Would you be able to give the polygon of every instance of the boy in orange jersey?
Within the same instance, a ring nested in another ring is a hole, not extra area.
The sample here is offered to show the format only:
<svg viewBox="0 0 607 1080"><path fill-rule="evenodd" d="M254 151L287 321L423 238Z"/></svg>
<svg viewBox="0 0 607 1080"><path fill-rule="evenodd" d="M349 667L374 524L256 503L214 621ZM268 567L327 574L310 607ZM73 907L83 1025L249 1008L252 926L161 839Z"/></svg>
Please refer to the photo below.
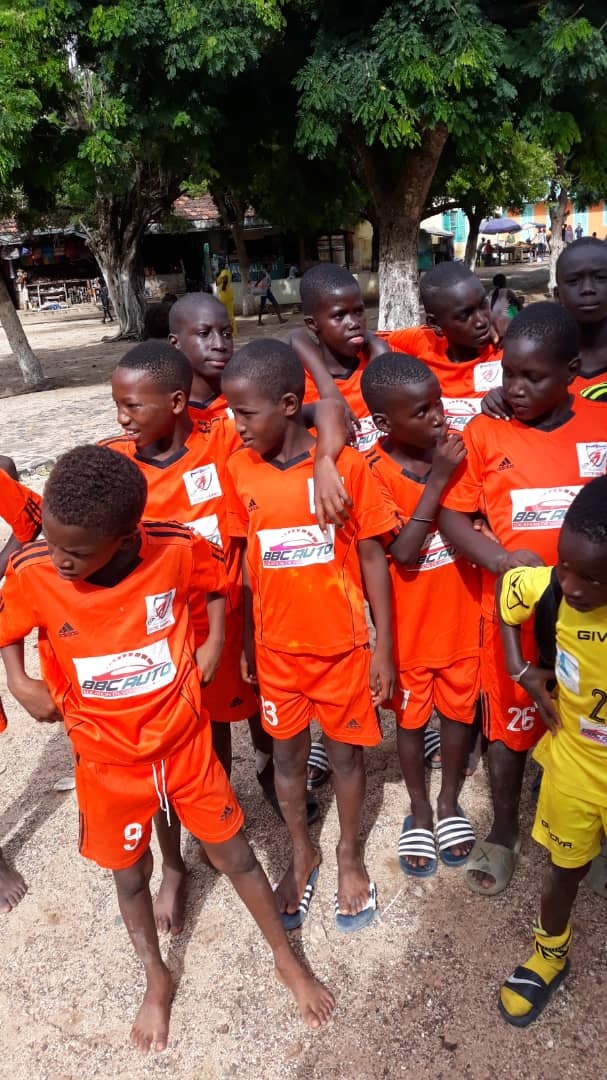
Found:
<svg viewBox="0 0 607 1080"><path fill-rule="evenodd" d="M420 295L426 314L426 325L379 333L393 351L414 355L427 364L439 380L445 411L451 430L463 430L467 422L480 411L482 397L501 382L501 349L496 348L497 332L492 325L489 299L479 278L461 263L445 262L424 273L420 285Z"/></svg>
<svg viewBox="0 0 607 1080"><path fill-rule="evenodd" d="M193 531L173 523L140 523L146 499L146 480L132 461L102 446L84 446L68 452L55 465L45 490L42 512L46 541L30 545L12 559L3 590L0 611L0 643L10 691L37 721L63 720L73 745L80 819L79 848L82 855L113 871L121 915L146 974L146 991L130 1037L141 1051L166 1048L173 981L160 953L149 885L153 861L149 848L152 818L159 806L168 813L170 807L201 841L214 866L226 873L272 948L278 977L289 987L307 1024L315 1028L329 1019L333 997L305 971L288 946L267 880L242 833L243 816L227 778L212 749L208 716L201 703L200 680L211 678L218 665L222 642L225 582L221 553ZM41 656L42 679L29 678L24 669L23 638L37 626L46 637ZM202 645L197 615L200 594L206 595L209 634Z"/></svg>
<svg viewBox="0 0 607 1080"><path fill-rule="evenodd" d="M359 831L365 784L363 746L374 746L382 739L374 707L393 696L394 680L391 627L391 584L380 537L400 528L398 517L384 506L381 493L361 456L348 447L340 453L336 464L353 507L350 519L341 529L320 530L315 518L313 472L315 445L302 420L305 372L291 349L281 341L255 341L238 352L226 368L222 384L245 448L231 457L228 467L234 489L230 507L233 535L248 540L244 575L252 610L255 640L245 638L246 676L259 682L264 727L273 735L276 790L293 845L293 858L276 891L285 929L297 928L305 918L318 874L320 855L310 841L305 813L306 765L310 746L309 721L315 715L319 719L333 771L341 832L337 850L336 926L346 931L358 930L373 920L377 894L365 867ZM369 648L363 581L376 625L377 643L372 657Z"/></svg>
<svg viewBox="0 0 607 1080"><path fill-rule="evenodd" d="M21 544L34 539L40 530L41 522L41 499L27 488L18 482L16 468L11 458L0 455L0 515L10 527L12 532L6 544L0 553L0 579L4 576L10 556L20 548ZM0 849L0 914L7 914L20 902L27 890L27 885L22 876L6 862ZM6 728L6 721L0 701L0 733Z"/></svg>
<svg viewBox="0 0 607 1080"><path fill-rule="evenodd" d="M486 416L477 417L463 432L468 455L444 494L438 526L460 552L483 569L481 660L481 682L484 730L489 741L488 758L495 818L487 840L476 844L466 867L466 881L471 889L483 895L494 895L506 888L513 874L519 850L518 806L526 755L544 731L535 703L506 671L495 608L495 576L519 565L551 564L555 561L558 535L567 508L582 485L607 470L607 446L604 407L569 393L579 368L577 327L572 316L559 305L544 302L528 306L512 320L504 338L503 392L514 418L507 424L500 424ZM469 514L484 511L498 543L474 531ZM531 621L523 629L523 645L531 659L536 655Z"/></svg>
<svg viewBox="0 0 607 1080"><path fill-rule="evenodd" d="M172 306L170 313L170 327L169 342L180 350L187 358L193 368L193 380L189 407L192 420L204 430L208 430L208 424L215 419L229 416L226 400L221 389L222 373L234 350L233 332L230 318L223 304L208 293L187 293Z"/></svg>
<svg viewBox="0 0 607 1080"><path fill-rule="evenodd" d="M385 351L384 345L367 330L365 307L358 283L348 269L329 263L322 263L308 270L301 279L300 292L306 326L317 338L317 346L304 330L295 331L290 335L289 343L306 369L305 402L313 401L320 397L343 397L354 422L354 443L359 450L368 449L379 436L370 416L360 389L361 375L371 357Z"/></svg>
<svg viewBox="0 0 607 1080"><path fill-rule="evenodd" d="M398 845L399 861L404 874L427 878L437 870L437 854L448 867L465 863L474 842L474 833L457 802L479 691L479 642L480 596L477 571L454 551L437 530L436 522L442 490L466 454L460 434L448 435L439 382L424 362L402 354L386 353L370 362L361 379L362 391L377 428L386 434L365 456L389 503L394 504L406 523L388 551L393 555L390 568L394 594L393 629L398 676L396 697L387 705L397 716L397 745L401 767L411 802L411 814L406 817ZM433 813L426 790L424 733L434 707L441 717L442 782L437 804L436 842L433 825Z"/></svg>

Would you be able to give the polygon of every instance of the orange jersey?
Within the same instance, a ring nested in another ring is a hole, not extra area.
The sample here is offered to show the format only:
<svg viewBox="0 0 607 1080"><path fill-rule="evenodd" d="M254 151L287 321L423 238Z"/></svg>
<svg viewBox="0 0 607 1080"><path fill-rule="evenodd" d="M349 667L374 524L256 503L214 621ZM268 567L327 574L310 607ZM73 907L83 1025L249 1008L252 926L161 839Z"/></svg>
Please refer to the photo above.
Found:
<svg viewBox="0 0 607 1080"><path fill-rule="evenodd" d="M483 415L467 426L463 435L468 454L445 490L442 502L445 507L464 512L481 511L487 518L492 530L507 550L526 548L535 551L548 566L556 563L558 535L566 512L580 488L591 479L607 473L607 428L604 405L576 397L566 420L550 430L530 426L513 419L508 422L497 421ZM493 576L484 571L484 609L488 615L494 611Z"/></svg>
<svg viewBox="0 0 607 1080"><path fill-rule="evenodd" d="M439 380L443 397L444 408L452 430L462 431L471 418L479 413L481 400L490 389L501 386L502 378L501 360L502 350L498 350L491 344L482 349L474 360L455 362L448 357L448 340L443 336L438 336L432 328L423 326L388 332L378 332L378 336L387 342L393 351L406 353L418 358L427 364Z"/></svg>
<svg viewBox="0 0 607 1080"><path fill-rule="evenodd" d="M206 425L215 420L222 419L231 418L232 414L225 397L221 392L208 398L202 402L190 400L188 406L188 410L190 417L195 424L197 426L204 430Z"/></svg>
<svg viewBox="0 0 607 1080"><path fill-rule="evenodd" d="M41 496L12 478L4 470L0 468L0 516L7 522L15 536L22 544L32 540L40 530L41 524L41 508L42 500Z"/></svg>
<svg viewBox="0 0 607 1080"><path fill-rule="evenodd" d="M330 526L326 534L320 530L314 512L313 470L314 448L282 466L268 463L252 451L244 449L231 458L228 467L234 487L229 507L232 536L248 537L247 565L252 587L256 641L272 650L299 654L338 655L368 642L361 569L357 551L357 541L394 532L401 526L395 513L386 507L380 490L362 457L350 448L343 449L336 463L353 503L350 520L342 529Z"/></svg>
<svg viewBox="0 0 607 1080"><path fill-rule="evenodd" d="M186 744L209 718L201 707L200 675L194 656L196 626L189 607L192 595L226 591L222 552L190 530L173 523L144 523L139 529L141 545L138 564L122 581L111 587L63 580L55 571L45 541L28 545L12 558L0 599L0 647L20 641L36 627L40 628L42 674L61 713L76 752L88 760L117 764L160 761Z"/></svg>
<svg viewBox="0 0 607 1080"><path fill-rule="evenodd" d="M356 447L360 452L369 449L377 440L381 434L374 424L363 396L361 388L361 376L370 361L365 355L359 354L354 368L347 374L331 374L336 386L360 423L356 438ZM309 403L319 400L319 393L316 385L310 374L306 372L304 403Z"/></svg>
<svg viewBox="0 0 607 1080"><path fill-rule="evenodd" d="M592 400L591 388L601 386L607 385L607 366L591 374L586 374L580 370L577 375L570 388L572 393L583 394Z"/></svg>
<svg viewBox="0 0 607 1080"><path fill-rule="evenodd" d="M433 524L429 528L414 566L399 565L390 559L390 570L394 593L393 637L398 668L421 667L436 668L447 665L461 658L478 655L480 612L480 577L469 562L459 555ZM399 514L406 523L414 512L424 489L424 481L401 468L378 444L364 456L390 504L395 504Z"/></svg>

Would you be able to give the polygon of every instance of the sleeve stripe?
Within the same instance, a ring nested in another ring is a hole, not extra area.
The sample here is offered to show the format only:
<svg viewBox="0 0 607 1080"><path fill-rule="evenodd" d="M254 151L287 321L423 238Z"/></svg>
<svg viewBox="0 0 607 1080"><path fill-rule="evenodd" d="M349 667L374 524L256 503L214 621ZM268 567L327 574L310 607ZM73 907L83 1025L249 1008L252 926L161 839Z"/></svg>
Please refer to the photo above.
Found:
<svg viewBox="0 0 607 1080"><path fill-rule="evenodd" d="M39 542L28 544L18 553L13 556L11 561L14 570L18 570L21 566L34 560L41 561L48 556L48 547L45 541L39 541Z"/></svg>

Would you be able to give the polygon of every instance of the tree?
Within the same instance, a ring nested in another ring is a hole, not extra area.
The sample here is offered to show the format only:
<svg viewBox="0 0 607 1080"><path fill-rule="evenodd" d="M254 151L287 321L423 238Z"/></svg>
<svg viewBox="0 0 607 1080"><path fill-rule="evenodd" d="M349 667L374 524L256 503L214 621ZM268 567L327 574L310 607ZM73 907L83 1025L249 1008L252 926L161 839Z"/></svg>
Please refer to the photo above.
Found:
<svg viewBox="0 0 607 1080"><path fill-rule="evenodd" d="M144 306L141 241L148 224L168 213L184 181L195 172L201 159L208 160L208 139L217 119L209 102L219 85L255 63L281 18L273 0L212 0L184 5L177 0L121 0L108 6L77 0L59 0L44 9L46 48L63 60L62 92L53 109L43 111L28 143L28 153L20 157L18 173L32 208L80 222L104 275L119 322L119 336L140 337ZM20 0L26 8L37 8L36 0Z"/></svg>

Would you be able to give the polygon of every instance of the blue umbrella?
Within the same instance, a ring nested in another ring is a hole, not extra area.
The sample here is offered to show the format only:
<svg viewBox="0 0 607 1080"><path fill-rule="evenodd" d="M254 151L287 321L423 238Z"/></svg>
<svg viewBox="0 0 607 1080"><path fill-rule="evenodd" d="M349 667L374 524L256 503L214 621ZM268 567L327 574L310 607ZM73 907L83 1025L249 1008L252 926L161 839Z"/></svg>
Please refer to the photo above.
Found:
<svg viewBox="0 0 607 1080"><path fill-rule="evenodd" d="M486 235L495 235L501 233L512 233L521 231L522 225L507 217L485 219L481 224L479 232Z"/></svg>

